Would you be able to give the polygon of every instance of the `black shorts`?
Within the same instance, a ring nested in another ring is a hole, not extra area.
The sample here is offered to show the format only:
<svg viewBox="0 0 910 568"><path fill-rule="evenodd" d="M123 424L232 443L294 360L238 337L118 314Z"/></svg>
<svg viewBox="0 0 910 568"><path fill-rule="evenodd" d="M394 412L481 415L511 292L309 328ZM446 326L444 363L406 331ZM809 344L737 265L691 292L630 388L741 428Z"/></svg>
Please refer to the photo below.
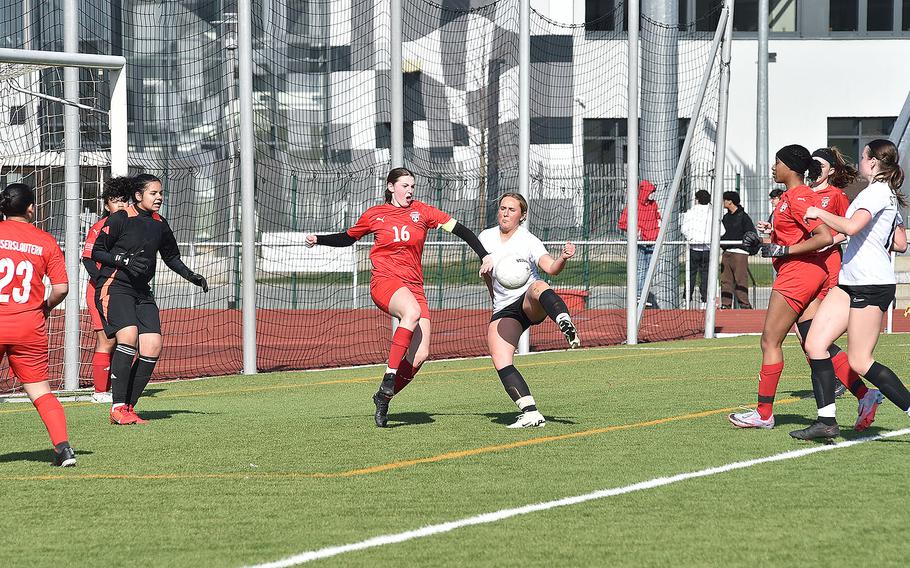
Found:
<svg viewBox="0 0 910 568"><path fill-rule="evenodd" d="M523 303L527 291L510 304L493 314L490 321L494 321L505 318L511 318L517 320L521 325L523 331L534 325L541 323L545 318L538 321L531 321L523 310Z"/></svg>
<svg viewBox="0 0 910 568"><path fill-rule="evenodd" d="M839 284L838 287L845 291L850 298L850 307L859 309L871 306L877 306L882 312L886 312L895 299L896 288L896 284L878 285L847 285Z"/></svg>
<svg viewBox="0 0 910 568"><path fill-rule="evenodd" d="M100 288L96 293L96 303L104 331L108 338L113 338L119 330L132 326L137 326L139 334L153 333L161 335L161 327L159 309L151 295L142 295L138 296L114 291L103 296Z"/></svg>

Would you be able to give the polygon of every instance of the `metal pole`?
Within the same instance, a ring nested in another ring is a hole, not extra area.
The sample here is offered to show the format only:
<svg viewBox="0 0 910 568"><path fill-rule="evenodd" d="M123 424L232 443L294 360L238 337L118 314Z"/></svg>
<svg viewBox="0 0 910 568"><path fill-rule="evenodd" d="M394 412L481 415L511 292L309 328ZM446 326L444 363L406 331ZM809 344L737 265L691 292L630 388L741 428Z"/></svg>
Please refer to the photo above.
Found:
<svg viewBox="0 0 910 568"><path fill-rule="evenodd" d="M390 54L391 58L390 79L391 83L390 120L390 155L392 168L404 166L403 148L404 144L403 135L403 85L402 62L402 0L391 0L391 20L390 24L391 38L391 45Z"/></svg>
<svg viewBox="0 0 910 568"><path fill-rule="evenodd" d="M127 127L128 123L127 104L127 71L124 67L110 71L111 95L109 118L111 141L111 177L128 175L128 144Z"/></svg>
<svg viewBox="0 0 910 568"><path fill-rule="evenodd" d="M722 59L720 72L719 103L715 164L715 175L712 202L712 226L708 281L708 298L712 299L705 312L705 330L704 334L706 338L714 338L716 311L716 304L713 300L717 293L717 284L719 257L720 223L715 221L721 219L721 209L724 179L726 136L730 76L730 65L733 25L733 0L727 0L728 12L722 54Z"/></svg>
<svg viewBox="0 0 910 568"><path fill-rule="evenodd" d="M627 344L638 344L638 321L636 316L637 294L638 198L638 161L639 157L638 136L638 121L639 113L638 94L639 72L639 29L640 7L639 0L628 0L628 40L627 147L628 162L627 167L627 286L626 294Z"/></svg>
<svg viewBox="0 0 910 568"><path fill-rule="evenodd" d="M80 215L81 203L80 180L80 125L79 110L71 105L64 105L65 185L65 260L71 291L67 296L65 302L64 343L64 389L69 390L77 389L79 385L80 341L80 296L79 292L80 272ZM78 31L78 10L76 0L65 0L63 4L64 34L64 50L69 53L78 53L79 48ZM70 101L79 101L79 68L67 66L64 70L64 98Z"/></svg>
<svg viewBox="0 0 910 568"><path fill-rule="evenodd" d="M769 133L768 100L768 58L769 10L769 0L758 0L758 47L757 74L756 161L756 173L759 190L763 193L768 189L769 162Z"/></svg>
<svg viewBox="0 0 910 568"><path fill-rule="evenodd" d="M530 172L530 0L522 0L520 4L519 23L519 142L518 171L519 180L518 190L529 202ZM530 350L530 337L528 329L519 337L518 354L527 354Z"/></svg>
<svg viewBox="0 0 910 568"><path fill-rule="evenodd" d="M241 198L242 284L243 373L248 375L257 373L256 318L256 259L255 240L256 222L255 199L255 137L253 120L252 27L251 0L238 0L238 34L240 129L239 135L240 155Z"/></svg>
<svg viewBox="0 0 910 568"><path fill-rule="evenodd" d="M681 184L695 131L698 124L697 118L700 114L716 57L725 33L725 28L728 16L728 12L725 8L721 13L710 51L701 80L684 141L671 186L669 195L665 201L660 215L664 221L660 227L655 245L655 249L649 264L637 308L637 319L639 323L643 314L644 306L656 268L659 254L662 248L671 219L679 188Z"/></svg>

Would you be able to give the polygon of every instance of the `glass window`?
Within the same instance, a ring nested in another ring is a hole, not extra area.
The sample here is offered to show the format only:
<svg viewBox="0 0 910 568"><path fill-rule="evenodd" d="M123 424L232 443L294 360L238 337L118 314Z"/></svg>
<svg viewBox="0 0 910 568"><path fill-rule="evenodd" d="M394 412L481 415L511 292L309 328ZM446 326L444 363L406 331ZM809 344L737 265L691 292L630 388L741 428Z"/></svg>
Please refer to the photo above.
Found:
<svg viewBox="0 0 910 568"><path fill-rule="evenodd" d="M828 118L828 146L837 146L854 164L858 161L862 148L872 140L889 136L897 117L876 117L846 118L838 117L836 118Z"/></svg>
<svg viewBox="0 0 910 568"><path fill-rule="evenodd" d="M893 28L893 0L867 0L867 31L891 31Z"/></svg>
<svg viewBox="0 0 910 568"><path fill-rule="evenodd" d="M858 31L858 0L829 0L829 31Z"/></svg>
<svg viewBox="0 0 910 568"><path fill-rule="evenodd" d="M901 27L903 31L910 31L910 0L903 0L902 9L902 23Z"/></svg>
<svg viewBox="0 0 910 568"><path fill-rule="evenodd" d="M18 105L16 106L10 106L9 123L12 126L26 124L27 109L26 105Z"/></svg>
<svg viewBox="0 0 910 568"><path fill-rule="evenodd" d="M711 32L715 31L719 21L723 0L695 0L695 31L702 31ZM734 23L736 19L735 9L734 11Z"/></svg>
<svg viewBox="0 0 910 568"><path fill-rule="evenodd" d="M586 165L611 165L616 166L621 165L625 162L626 128L626 119L583 119L583 160Z"/></svg>
<svg viewBox="0 0 910 568"><path fill-rule="evenodd" d="M769 12L769 30L772 32L795 32L797 29L797 4L796 0L770 0Z"/></svg>
<svg viewBox="0 0 910 568"><path fill-rule="evenodd" d="M734 31L753 32L758 31L758 0L737 0L734 12Z"/></svg>
<svg viewBox="0 0 910 568"><path fill-rule="evenodd" d="M585 0L585 31L616 31L620 28L623 32L627 29L628 13L627 2L620 0ZM620 18L620 14L617 9L620 5L623 9L621 22L616 21Z"/></svg>

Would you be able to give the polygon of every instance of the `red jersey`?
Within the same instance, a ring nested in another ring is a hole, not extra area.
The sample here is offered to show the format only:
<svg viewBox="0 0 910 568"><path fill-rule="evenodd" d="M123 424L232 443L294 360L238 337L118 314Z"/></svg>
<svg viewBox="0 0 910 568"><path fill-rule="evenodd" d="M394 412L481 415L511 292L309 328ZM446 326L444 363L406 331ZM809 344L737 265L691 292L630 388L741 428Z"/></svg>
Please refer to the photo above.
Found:
<svg viewBox="0 0 910 568"><path fill-rule="evenodd" d="M844 216L849 206L849 200L845 193L838 187L830 186L815 192L818 197L820 202L817 206L835 215ZM838 232L832 229L832 235L836 235Z"/></svg>
<svg viewBox="0 0 910 568"><path fill-rule="evenodd" d="M777 244L790 246L809 239L813 230L822 222L817 219L805 220L805 214L809 206L820 206L820 200L817 194L804 184L785 191L774 213L771 241Z"/></svg>
<svg viewBox="0 0 910 568"><path fill-rule="evenodd" d="M389 204L380 205L369 208L360 218L354 226L347 230L348 235L358 240L367 234L374 233L375 241L370 253L373 277L394 277L407 284L423 286L423 275L421 261L422 253L428 230L436 228L448 222L451 216L433 207L418 201L412 201L408 207L399 207Z"/></svg>
<svg viewBox="0 0 910 568"><path fill-rule="evenodd" d="M45 288L43 277L48 275L51 285L68 283L64 256L56 241L51 235L29 223L8 220L0 222L0 321L5 326L34 322L33 315L42 313L45 297Z"/></svg>

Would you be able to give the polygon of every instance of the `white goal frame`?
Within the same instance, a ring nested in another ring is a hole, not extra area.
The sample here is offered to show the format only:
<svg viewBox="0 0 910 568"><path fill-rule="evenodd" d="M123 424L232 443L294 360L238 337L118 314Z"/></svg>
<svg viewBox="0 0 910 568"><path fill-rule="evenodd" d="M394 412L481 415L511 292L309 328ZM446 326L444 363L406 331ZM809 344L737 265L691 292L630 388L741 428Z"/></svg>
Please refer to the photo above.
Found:
<svg viewBox="0 0 910 568"><path fill-rule="evenodd" d="M64 162L66 195L66 223L64 248L68 277L72 288L65 301L64 348L64 389L75 390L79 385L80 349L80 297L78 284L80 280L81 232L79 212L81 199L80 180L81 150L78 108L86 108L78 102L78 68L106 69L111 94L110 107L108 111L111 140L110 153L110 165L111 177L128 174L127 154L128 150L127 130L126 59L120 56L44 51L25 49L0 48L0 63L64 68L64 98L54 100L63 104L65 112L64 126L65 138ZM33 92L33 96L49 98Z"/></svg>

